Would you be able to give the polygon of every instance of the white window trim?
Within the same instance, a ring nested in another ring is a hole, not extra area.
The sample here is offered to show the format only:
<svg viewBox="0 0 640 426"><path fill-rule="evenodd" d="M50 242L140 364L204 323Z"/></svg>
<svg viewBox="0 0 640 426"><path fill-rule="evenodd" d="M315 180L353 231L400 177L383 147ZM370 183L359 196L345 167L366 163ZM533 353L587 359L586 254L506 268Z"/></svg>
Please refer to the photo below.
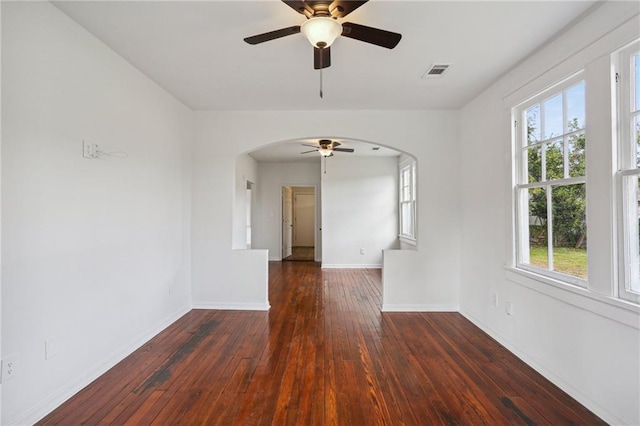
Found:
<svg viewBox="0 0 640 426"><path fill-rule="evenodd" d="M529 272L538 277L545 277L564 284L588 289L588 280L556 271L546 269L527 263L523 262L522 256L525 232L521 230L524 226L521 212L528 212L528 202L520 197L519 190L529 188L545 188L553 186L565 185L582 183L586 184L586 176L565 178L554 180L552 185L547 182L542 169L541 182L529 183L519 183L527 181L524 178L526 171L523 166L524 153L521 137L517 134L523 131L526 121L523 114L529 107L537 103L541 103L570 87L584 80L584 72L581 70L561 80L550 87L512 108L511 121L516 124L512 138L513 193L514 225L513 232L515 252L514 261L514 269ZM586 128L574 133L586 132ZM568 133L562 135L567 137Z"/></svg>
<svg viewBox="0 0 640 426"><path fill-rule="evenodd" d="M417 245L417 168L416 161L410 157L400 162L398 166L398 182L399 186L398 207L399 211L398 232L398 237L401 242L411 245ZM402 177L403 171L408 168L410 169L410 178L412 182L410 186L411 198L409 202L411 210L411 215L413 235L402 234L403 225L402 218L402 204L407 202L402 200L402 189L403 181Z"/></svg>
<svg viewBox="0 0 640 426"><path fill-rule="evenodd" d="M617 214L614 179L616 175L614 138L608 147L596 149L600 157L589 156L589 152L595 148L593 144L587 146L587 163L596 158L602 158L606 164L598 164L596 177L602 179L608 176L611 180L598 186L598 195L611 202L611 218L600 217L593 226L594 216L587 217L589 230L599 230L599 238L607 238L595 261L590 266L595 267L588 272L592 279L588 290L558 282L556 287L548 284L554 280L515 267L515 214L514 201L505 204L505 215L509 220L505 224L504 233L510 237L504 240L506 257L504 269L506 277L511 281L553 298L615 321L619 313L632 315L628 323L639 329L638 315L640 311L640 305L620 299L618 295L618 264L617 260L618 240L616 231ZM614 89L611 55L639 37L637 20L629 19L607 34L564 60L535 76L531 76L527 82L504 93L502 100L502 135L506 141L512 142L514 137L514 118L512 114L513 107L529 99L533 94L541 92L584 68L589 92L595 88L599 95L613 95ZM589 134L597 133L601 141L616 134L616 125L613 117L600 122L589 120ZM587 116L610 117L616 100L612 96L608 102L598 103L596 109L587 107ZM509 182L505 183L503 196L509 201L514 194L513 185L516 170L512 158L506 158L505 165L511 173ZM593 81L594 77L599 79L609 75L609 80ZM591 103L591 95L587 94L587 106ZM588 196L595 194L591 185ZM606 157L609 147L612 158ZM591 303L595 298L601 303ZM587 256L595 254L592 249ZM511 148L507 143L505 149ZM595 174L590 173L591 180Z"/></svg>
<svg viewBox="0 0 640 426"><path fill-rule="evenodd" d="M632 105L631 94L635 93L633 74L631 67L631 57L640 50L640 40L637 40L616 53L613 61L617 79L618 132L617 145L618 156L617 158L618 164L616 176L617 214L618 260L618 283L617 294L619 298L634 303L640 303L640 294L630 290L633 281L638 279L632 268L630 257L633 250L631 246L635 242L627 234L629 230L625 226L626 214L630 208L637 208L637 206L627 206L629 197L625 190L625 178L632 176L640 176L640 169L636 167L635 149L634 144L630 143L633 135ZM640 105L636 105L633 115L639 115ZM638 267L637 263L633 266Z"/></svg>

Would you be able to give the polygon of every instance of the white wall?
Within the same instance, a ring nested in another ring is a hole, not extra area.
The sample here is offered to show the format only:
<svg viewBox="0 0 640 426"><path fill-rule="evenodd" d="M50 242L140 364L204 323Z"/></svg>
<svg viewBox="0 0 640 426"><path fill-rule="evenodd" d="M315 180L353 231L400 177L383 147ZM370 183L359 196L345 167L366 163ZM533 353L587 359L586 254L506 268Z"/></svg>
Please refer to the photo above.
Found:
<svg viewBox="0 0 640 426"><path fill-rule="evenodd" d="M194 303L223 303L235 306L248 306L265 302L265 283L248 280L243 275L251 269L246 267L240 271L232 270L232 235L228 223L232 224L235 156L268 144L305 138L350 138L375 143L413 154L418 161L419 175L419 248L422 258L421 265L408 265L412 279L409 291L420 295L422 301L439 305L457 305L460 267L459 250L459 175L450 172L457 168L458 138L458 113L448 111L314 111L314 120L308 120L308 113L303 111L289 111L225 112L211 111L196 113L196 142L194 148L193 185L192 248L193 267L192 272ZM271 247L275 236L259 235L260 247L269 247L270 251L279 250L279 246ZM279 226L261 226L259 232L278 232ZM260 205L264 212L271 210L275 215L280 207ZM424 286L431 286L430 300L424 301ZM259 184L265 189L261 178ZM256 263L255 268L264 268Z"/></svg>
<svg viewBox="0 0 640 426"><path fill-rule="evenodd" d="M193 113L47 2L2 2L2 294L2 357L16 356L18 368L16 377L2 384L2 424L31 424L191 308L190 307L190 147L193 137ZM103 151L126 151L128 158L83 159L82 139L98 143ZM45 361L45 339L55 339L58 354Z"/></svg>
<svg viewBox="0 0 640 426"><path fill-rule="evenodd" d="M322 201L323 245L322 266L334 268L345 267L382 267L382 250L398 248L398 157L350 157L346 154L327 159L327 173L322 175Z"/></svg>
<svg viewBox="0 0 640 426"><path fill-rule="evenodd" d="M613 262L612 207L613 169L611 114L611 99L609 53L640 34L639 5L634 2L607 3L527 60L466 106L461 112L461 161L459 168L466 177L460 195L463 200L461 227L462 243L461 312L542 373L605 420L613 424L640 425L640 331L639 308L598 295L613 294L616 273ZM569 291L515 272L508 266L513 264L512 232L510 108L581 68L585 68L587 98L588 224L589 232L598 237L589 239L589 271L591 292ZM506 315L505 305L508 300L513 303L513 315ZM498 295L498 307L492 307L493 294Z"/></svg>
<svg viewBox="0 0 640 426"><path fill-rule="evenodd" d="M257 225L257 247L269 250L269 260L278 261L282 259L281 238L281 212L282 208L281 193L282 186L296 186L307 185L315 187L317 194L316 215L318 227L321 227L320 214L321 195L320 190L320 160L313 162L286 162L258 163L259 188L258 193L258 205L259 219ZM317 247L321 247L321 241L318 237L316 241Z"/></svg>
<svg viewBox="0 0 640 426"><path fill-rule="evenodd" d="M0 241L2 241L2 199L1 195L2 181L2 148L0 142ZM2 275L0 272L0 356L2 353L2 319ZM2 384L0 381L0 424L2 417ZM0 5L0 35L2 32L2 8ZM0 243L0 271L2 271L2 246ZM0 141L1 143L2 125L2 120L0 120ZM0 84L0 100L2 97L2 84ZM0 118L2 115L2 102L0 102ZM0 65L0 83L2 80L2 74L1 70L2 68ZM1 52L1 46L0 48L0 54Z"/></svg>
<svg viewBox="0 0 640 426"><path fill-rule="evenodd" d="M247 193L246 189L248 181L256 184L255 191L260 187L257 183L258 179L257 162L246 153L237 157L235 175L234 209L233 220L233 249L246 249L246 239L247 235L246 224L246 213L248 200L247 199Z"/></svg>

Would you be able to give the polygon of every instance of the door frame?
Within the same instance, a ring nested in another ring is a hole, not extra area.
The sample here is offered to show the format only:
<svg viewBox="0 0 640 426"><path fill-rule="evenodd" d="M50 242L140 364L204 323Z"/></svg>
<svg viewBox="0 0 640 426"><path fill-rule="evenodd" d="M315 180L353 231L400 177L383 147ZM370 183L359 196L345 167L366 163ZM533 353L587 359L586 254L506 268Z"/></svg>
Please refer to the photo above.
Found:
<svg viewBox="0 0 640 426"><path fill-rule="evenodd" d="M281 189L281 219L280 232L281 236L280 253L280 258L283 260L292 254L293 242L293 188L284 185ZM284 217L290 217L290 221L285 223ZM290 238L285 238L285 229ZM284 242L288 242L288 246L285 246ZM286 210L285 205L290 208ZM285 226L288 222L289 226ZM284 197L286 193L288 196Z"/></svg>
<svg viewBox="0 0 640 426"><path fill-rule="evenodd" d="M306 184L284 183L280 185L280 186L279 196L280 198L279 238L280 256L282 261L283 232L282 229L282 224L284 213L282 210L283 202L283 188L287 187L294 188L313 188L314 192L314 200L315 204L314 213L314 258L317 263L322 261L321 257L322 249L321 251L322 238L320 216L321 210L319 192L319 184Z"/></svg>

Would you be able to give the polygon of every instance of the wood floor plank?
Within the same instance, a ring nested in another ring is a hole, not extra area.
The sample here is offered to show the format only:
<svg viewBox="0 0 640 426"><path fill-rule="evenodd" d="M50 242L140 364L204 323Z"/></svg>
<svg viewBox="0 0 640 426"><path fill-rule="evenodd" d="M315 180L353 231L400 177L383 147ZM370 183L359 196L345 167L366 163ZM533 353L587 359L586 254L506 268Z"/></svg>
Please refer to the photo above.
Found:
<svg viewBox="0 0 640 426"><path fill-rule="evenodd" d="M457 313L381 313L381 272L375 269L322 269L313 262L278 262L269 265L269 312L193 310L40 421L40 425L106 424L151 425L183 424L196 425L483 425L549 425L562 424L603 425L602 421Z"/></svg>

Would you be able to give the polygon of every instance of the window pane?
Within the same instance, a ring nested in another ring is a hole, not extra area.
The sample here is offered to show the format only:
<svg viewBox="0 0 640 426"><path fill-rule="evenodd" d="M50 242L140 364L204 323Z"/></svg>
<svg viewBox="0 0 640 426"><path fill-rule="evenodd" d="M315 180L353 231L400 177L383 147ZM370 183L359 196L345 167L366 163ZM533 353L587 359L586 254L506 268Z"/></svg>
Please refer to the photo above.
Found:
<svg viewBox="0 0 640 426"><path fill-rule="evenodd" d="M401 235L409 236L413 236L412 221L411 207L410 203L401 203Z"/></svg>
<svg viewBox="0 0 640 426"><path fill-rule="evenodd" d="M563 134L563 107L562 94L561 92L543 103L544 113L544 123L543 140L545 140L557 137Z"/></svg>
<svg viewBox="0 0 640 426"><path fill-rule="evenodd" d="M633 259L631 263L632 267L632 278L631 290L640 293L640 180L636 175L635 179L636 183L635 187L636 189L636 195L632 202L635 201L636 209L635 214L632 218L632 223L638 227L632 231L632 241L631 243Z"/></svg>
<svg viewBox="0 0 640 426"><path fill-rule="evenodd" d="M567 132L570 132L585 128L585 83L583 81L566 90L567 114Z"/></svg>
<svg viewBox="0 0 640 426"><path fill-rule="evenodd" d="M536 146L527 149L527 161L528 179L528 183L533 183L541 181L542 174L541 151L541 146Z"/></svg>
<svg viewBox="0 0 640 426"><path fill-rule="evenodd" d="M408 201L411 195L410 192L410 169L406 168L401 170L401 192L400 196L402 201Z"/></svg>
<svg viewBox="0 0 640 426"><path fill-rule="evenodd" d="M407 184L407 186L403 186L402 191L402 196L401 201L409 201L410 199L410 188Z"/></svg>
<svg viewBox="0 0 640 426"><path fill-rule="evenodd" d="M569 176L574 177L585 176L585 137L584 133L570 136L567 143L569 170Z"/></svg>
<svg viewBox="0 0 640 426"><path fill-rule="evenodd" d="M637 110L640 109L640 52L633 57L633 61L635 73L635 101L634 105L633 110Z"/></svg>
<svg viewBox="0 0 640 426"><path fill-rule="evenodd" d="M414 164L411 170L412 171L411 176L412 177L411 184L411 192L412 196L410 200L415 201L417 197L416 191L417 193L417 184L416 169L415 164Z"/></svg>
<svg viewBox="0 0 640 426"><path fill-rule="evenodd" d="M544 188L532 188L528 190L529 201L528 199L529 247L529 261L531 265L537 266L546 269L548 268L547 241L547 209L546 192Z"/></svg>
<svg viewBox="0 0 640 426"><path fill-rule="evenodd" d="M632 135L635 141L635 149L636 167L640 169L640 116L636 116L635 119L633 135Z"/></svg>
<svg viewBox="0 0 640 426"><path fill-rule="evenodd" d="M536 143L534 142L540 141L541 137L540 127L539 123L540 113L540 105L536 104L528 109L526 112L527 122L527 144Z"/></svg>
<svg viewBox="0 0 640 426"><path fill-rule="evenodd" d="M546 167L546 180L560 179L564 178L563 146L562 140L557 140L546 145L545 153Z"/></svg>
<svg viewBox="0 0 640 426"><path fill-rule="evenodd" d="M580 184L552 187L552 210L553 214L552 221L552 234L554 270L566 274L583 278L587 278L586 201L586 184Z"/></svg>
<svg viewBox="0 0 640 426"><path fill-rule="evenodd" d="M627 285L627 289L636 292L640 293L640 178L636 175L624 177L623 186L623 193L625 198L623 206L624 224L623 222L624 234L625 281Z"/></svg>

